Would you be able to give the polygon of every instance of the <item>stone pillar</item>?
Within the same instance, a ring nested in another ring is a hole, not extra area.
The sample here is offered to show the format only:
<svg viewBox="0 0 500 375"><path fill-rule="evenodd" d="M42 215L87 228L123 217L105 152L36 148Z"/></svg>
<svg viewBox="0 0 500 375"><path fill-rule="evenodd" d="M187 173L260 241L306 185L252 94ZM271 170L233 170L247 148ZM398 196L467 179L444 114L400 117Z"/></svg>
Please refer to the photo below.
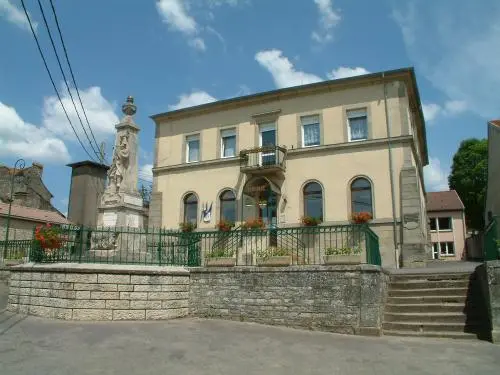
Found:
<svg viewBox="0 0 500 375"><path fill-rule="evenodd" d="M90 161L83 161L66 165L72 168L71 181L68 208L68 218L72 223L89 227L95 227L97 224L97 219L98 207L100 200L105 188L108 166Z"/></svg>
<svg viewBox="0 0 500 375"><path fill-rule="evenodd" d="M422 211L421 196L419 190L418 177L416 168L412 166L406 166L401 170L400 177L401 205L401 218L402 222L401 229L401 262L403 267L421 267L425 266L427 242L426 234L422 231L423 221L426 216Z"/></svg>
<svg viewBox="0 0 500 375"><path fill-rule="evenodd" d="M162 227L162 192L153 192L151 195L151 199L149 209L149 221L148 226L157 228Z"/></svg>

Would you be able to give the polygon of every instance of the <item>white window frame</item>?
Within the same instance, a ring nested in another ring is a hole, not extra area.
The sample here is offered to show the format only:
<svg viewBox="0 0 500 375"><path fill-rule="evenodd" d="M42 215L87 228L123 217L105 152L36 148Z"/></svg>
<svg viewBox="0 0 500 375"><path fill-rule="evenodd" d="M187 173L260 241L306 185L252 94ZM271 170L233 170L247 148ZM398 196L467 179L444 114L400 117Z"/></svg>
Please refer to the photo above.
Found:
<svg viewBox="0 0 500 375"><path fill-rule="evenodd" d="M199 162L201 158L201 151L200 153L201 148L200 135L198 134L192 134L194 135L190 135L186 136L185 140L186 144L186 153L185 157L186 163L192 163ZM193 141L198 141L198 160L189 160L190 142L192 142Z"/></svg>
<svg viewBox="0 0 500 375"><path fill-rule="evenodd" d="M307 148L311 147L315 147L321 145L321 118L319 114L314 114L310 115L306 115L300 116L301 130L302 143L302 147ZM305 145L304 132L304 126L306 126L313 125L317 123L314 123L304 125L302 119L309 117L317 117L318 121L317 122L318 127L319 131L319 137L318 142L317 144L309 145Z"/></svg>
<svg viewBox="0 0 500 375"><path fill-rule="evenodd" d="M356 142L365 141L369 139L369 126L368 109L365 107L361 108L354 108L346 110L346 114L348 139L349 142ZM367 135L366 138L353 140L351 138L351 133L350 118L349 113L356 112L360 112L364 110L365 116L352 116L352 118L362 117L366 117L366 124L367 128L366 131Z"/></svg>
<svg viewBox="0 0 500 375"><path fill-rule="evenodd" d="M440 258L441 256L446 257L450 257L455 256L455 245L454 241L440 241L439 243L438 241L439 254ZM453 247L453 253L449 253L448 248L448 244L450 244L451 243ZM445 253L442 253L441 250L441 244L445 244Z"/></svg>
<svg viewBox="0 0 500 375"><path fill-rule="evenodd" d="M228 158L235 157L236 155L236 129L234 128L230 128L226 129L221 129L220 138L221 139L220 146L220 152L221 158ZM235 147L234 154L230 156L224 156L224 138L226 138L227 137L234 137L235 139Z"/></svg>
<svg viewBox="0 0 500 375"><path fill-rule="evenodd" d="M274 130L275 132L275 145L277 145L277 127L275 122L267 122L259 124L259 147L263 147L262 140L262 133L267 131ZM269 152L259 152L260 158L259 162L262 166L263 161L263 157L277 154L273 151Z"/></svg>
<svg viewBox="0 0 500 375"><path fill-rule="evenodd" d="M430 221L429 224L429 228L431 228L430 222L434 220L435 222L435 228L437 229L430 229L431 232L437 232L438 230L437 218L435 217L430 217L429 220Z"/></svg>
<svg viewBox="0 0 500 375"><path fill-rule="evenodd" d="M454 228L453 217L443 216L439 217L432 217L428 218L431 220L435 220L436 224L436 226L435 224L436 229L430 229L431 232L439 232L444 233L448 232L453 232ZM441 218L448 218L450 221L450 229L440 229L439 224L439 219L443 219Z"/></svg>

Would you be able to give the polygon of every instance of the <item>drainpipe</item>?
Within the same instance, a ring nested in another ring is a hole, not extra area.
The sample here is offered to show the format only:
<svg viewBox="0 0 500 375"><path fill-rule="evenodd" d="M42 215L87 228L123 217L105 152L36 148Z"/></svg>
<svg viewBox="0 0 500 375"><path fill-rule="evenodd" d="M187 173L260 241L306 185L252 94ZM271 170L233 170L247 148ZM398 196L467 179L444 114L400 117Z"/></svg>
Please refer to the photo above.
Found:
<svg viewBox="0 0 500 375"><path fill-rule="evenodd" d="M394 252L395 262L396 268L399 268L397 250L397 234L396 213L395 192L393 170L393 159L392 155L391 132L389 113L389 110L387 102L387 90L384 71L382 74L384 89L384 102L386 122L387 135L388 145L388 151L390 176L391 194L392 211L393 219L393 232Z"/></svg>

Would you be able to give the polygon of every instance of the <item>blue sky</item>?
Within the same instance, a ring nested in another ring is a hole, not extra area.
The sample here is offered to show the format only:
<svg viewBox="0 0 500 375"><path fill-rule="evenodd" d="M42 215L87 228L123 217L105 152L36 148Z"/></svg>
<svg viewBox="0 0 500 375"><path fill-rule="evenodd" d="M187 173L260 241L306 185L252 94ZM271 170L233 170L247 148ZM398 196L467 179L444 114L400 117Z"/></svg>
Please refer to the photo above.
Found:
<svg viewBox="0 0 500 375"><path fill-rule="evenodd" d="M288 86L410 66L415 67L426 118L431 165L425 168L427 189L434 190L445 188L452 157L462 139L469 137L486 137L486 120L500 116L498 88L500 84L500 2L496 0L295 0L164 0L160 1L108 0L68 1L54 0L69 55L87 114L97 140L106 142L109 157L114 139L114 126L121 116L120 106L128 95L134 95L138 109L136 121L140 126L140 155L141 177L149 179L154 139L154 125L148 116L171 109ZM0 44L3 48L0 63L0 162L11 166L18 157L24 157L29 165L33 159L45 164L44 181L54 195L53 204L65 213L71 173L66 163L88 159L73 135L45 71L19 0L0 0ZM37 2L33 0L25 0L50 67L67 109L71 109L71 102L55 60ZM42 0L52 31L56 32L49 1ZM76 127L79 123L74 108L69 114Z"/></svg>

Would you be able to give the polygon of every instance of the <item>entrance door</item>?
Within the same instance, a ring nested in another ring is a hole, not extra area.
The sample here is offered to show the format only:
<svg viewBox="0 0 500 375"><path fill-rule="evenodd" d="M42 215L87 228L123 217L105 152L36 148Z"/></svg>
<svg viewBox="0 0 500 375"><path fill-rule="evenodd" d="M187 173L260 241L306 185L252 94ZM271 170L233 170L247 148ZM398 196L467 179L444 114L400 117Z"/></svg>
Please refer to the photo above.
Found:
<svg viewBox="0 0 500 375"><path fill-rule="evenodd" d="M272 149L268 151L263 151L261 154L261 166L267 166L276 164L276 152L273 146L276 146L276 129L274 123L270 123L266 124L260 124L260 147L268 147Z"/></svg>
<svg viewBox="0 0 500 375"><path fill-rule="evenodd" d="M266 227L276 227L277 223L277 195L270 189L269 189L263 193L259 201L259 216L263 221Z"/></svg>

